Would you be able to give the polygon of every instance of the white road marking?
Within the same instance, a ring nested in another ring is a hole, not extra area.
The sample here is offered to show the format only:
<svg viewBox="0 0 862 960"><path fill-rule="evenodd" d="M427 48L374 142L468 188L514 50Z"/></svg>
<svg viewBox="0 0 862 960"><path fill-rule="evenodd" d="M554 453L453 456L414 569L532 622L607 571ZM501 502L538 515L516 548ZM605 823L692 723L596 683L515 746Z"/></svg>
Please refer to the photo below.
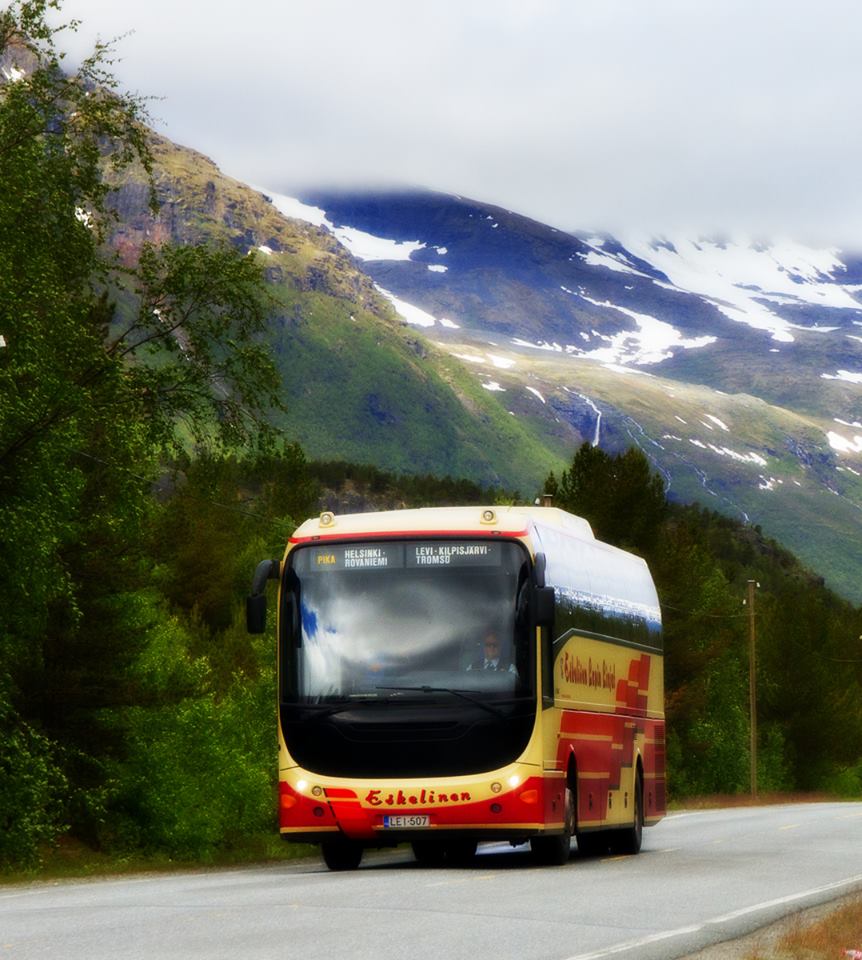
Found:
<svg viewBox="0 0 862 960"><path fill-rule="evenodd" d="M695 925L678 929L662 932L622 943L590 953L567 958L567 960L595 960L621 953L688 933L695 933L702 929L704 925Z"/></svg>
<svg viewBox="0 0 862 960"><path fill-rule="evenodd" d="M696 933L708 926L721 924L759 911L805 899L819 894L862 883L862 874L784 897L763 902L706 920L702 923L660 932L618 944L589 953L571 956L565 960L597 960L646 946L658 942L687 934Z"/></svg>
<svg viewBox="0 0 862 960"><path fill-rule="evenodd" d="M712 919L705 922L711 924L719 924L734 919L765 909L790 903L823 893L862 882L862 874L805 891L753 905Z"/></svg>

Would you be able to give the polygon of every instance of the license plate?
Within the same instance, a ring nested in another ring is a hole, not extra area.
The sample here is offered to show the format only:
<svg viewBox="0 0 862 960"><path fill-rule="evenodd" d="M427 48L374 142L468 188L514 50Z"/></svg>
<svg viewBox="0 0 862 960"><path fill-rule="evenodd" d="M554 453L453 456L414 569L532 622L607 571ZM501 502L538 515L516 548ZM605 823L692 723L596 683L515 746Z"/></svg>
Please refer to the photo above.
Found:
<svg viewBox="0 0 862 960"><path fill-rule="evenodd" d="M383 818L383 824L384 828L422 828L430 826L430 815L385 815Z"/></svg>

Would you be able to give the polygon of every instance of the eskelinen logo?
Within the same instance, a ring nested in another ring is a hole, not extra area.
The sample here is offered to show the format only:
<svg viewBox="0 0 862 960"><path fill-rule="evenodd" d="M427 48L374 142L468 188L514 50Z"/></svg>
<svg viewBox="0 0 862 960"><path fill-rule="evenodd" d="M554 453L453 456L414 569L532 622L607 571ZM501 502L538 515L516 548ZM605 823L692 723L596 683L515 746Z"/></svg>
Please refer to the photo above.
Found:
<svg viewBox="0 0 862 960"><path fill-rule="evenodd" d="M598 689L616 690L616 682L615 665L602 660L600 664L589 658L585 664L579 657L571 657L568 652L564 652L561 663L561 671L562 677L566 682Z"/></svg>
<svg viewBox="0 0 862 960"><path fill-rule="evenodd" d="M427 804L444 804L470 802L472 796L468 791L441 792L431 789L427 790L423 788L417 792L405 793L400 789L396 792L387 792L380 790L370 790L365 797L365 802L371 806L377 807L382 805L389 806L419 806Z"/></svg>

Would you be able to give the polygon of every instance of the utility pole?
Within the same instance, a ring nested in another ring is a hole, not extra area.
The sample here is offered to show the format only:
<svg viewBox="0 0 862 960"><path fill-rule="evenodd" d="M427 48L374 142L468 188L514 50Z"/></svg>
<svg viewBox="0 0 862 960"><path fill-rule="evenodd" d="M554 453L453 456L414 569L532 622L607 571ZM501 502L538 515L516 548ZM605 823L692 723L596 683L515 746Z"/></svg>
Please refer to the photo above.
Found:
<svg viewBox="0 0 862 960"><path fill-rule="evenodd" d="M755 588L760 585L750 578L747 582L748 588L747 602L749 615L749 698L750 720L750 777L751 795L754 800L757 796L757 714L756 691L756 639L755 616Z"/></svg>

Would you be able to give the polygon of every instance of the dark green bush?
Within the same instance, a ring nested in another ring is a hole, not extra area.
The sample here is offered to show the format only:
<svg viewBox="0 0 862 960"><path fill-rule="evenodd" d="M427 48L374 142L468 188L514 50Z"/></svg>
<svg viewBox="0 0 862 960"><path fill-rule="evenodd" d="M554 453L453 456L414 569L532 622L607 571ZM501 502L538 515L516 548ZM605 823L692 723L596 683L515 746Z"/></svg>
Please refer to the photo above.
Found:
<svg viewBox="0 0 862 960"><path fill-rule="evenodd" d="M54 745L21 720L8 705L0 704L0 848L0 868L25 868L37 866L40 861L40 849L44 844L52 842L65 827L63 816L67 783L55 764Z"/></svg>

